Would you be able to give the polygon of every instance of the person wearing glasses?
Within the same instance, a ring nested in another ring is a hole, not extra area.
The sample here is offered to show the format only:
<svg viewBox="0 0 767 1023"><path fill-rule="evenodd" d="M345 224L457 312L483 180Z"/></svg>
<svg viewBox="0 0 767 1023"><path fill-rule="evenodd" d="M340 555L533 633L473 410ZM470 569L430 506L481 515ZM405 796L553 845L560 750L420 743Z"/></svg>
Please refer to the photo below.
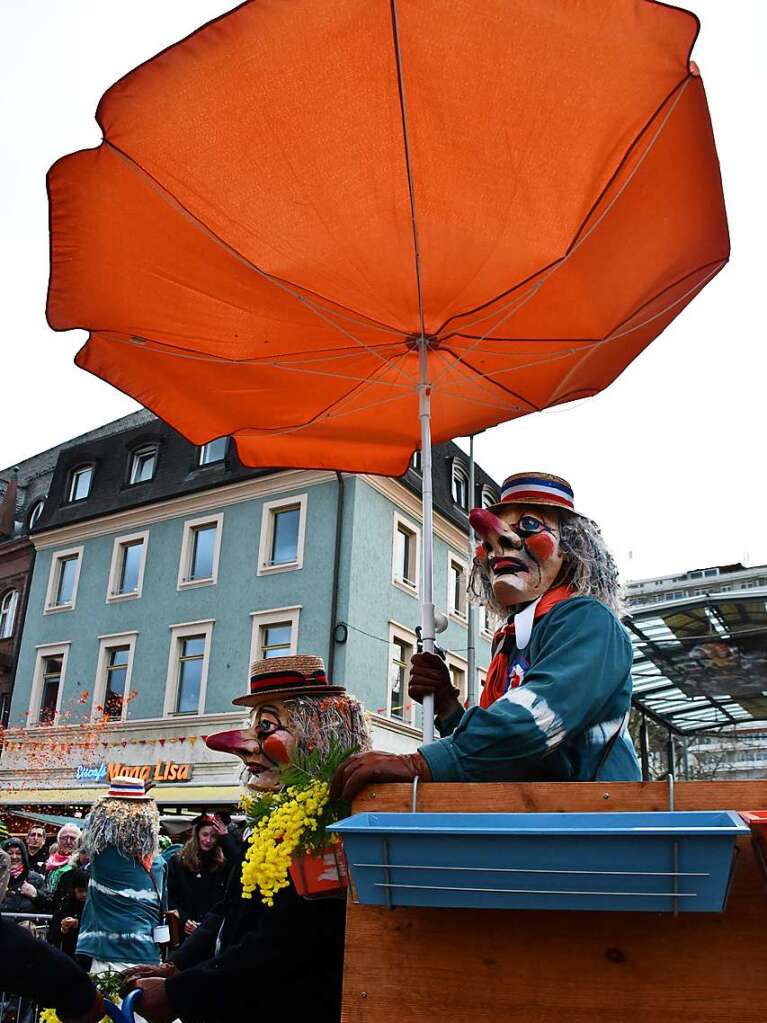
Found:
<svg viewBox="0 0 767 1023"><path fill-rule="evenodd" d="M434 695L435 723L442 738L422 746L416 754L394 755L373 751L351 757L338 769L332 793L351 800L366 784L412 780L456 782L640 780L641 772L627 728L631 702L632 645L620 620L624 609L616 565L595 522L575 510L573 491L567 480L541 472L516 473L505 480L498 505L471 510L470 520L480 539L470 580L470 595L487 609L499 624L493 640L493 654L478 707L463 708L445 662L435 654L421 653L412 658L409 693L419 703L429 694Z"/></svg>

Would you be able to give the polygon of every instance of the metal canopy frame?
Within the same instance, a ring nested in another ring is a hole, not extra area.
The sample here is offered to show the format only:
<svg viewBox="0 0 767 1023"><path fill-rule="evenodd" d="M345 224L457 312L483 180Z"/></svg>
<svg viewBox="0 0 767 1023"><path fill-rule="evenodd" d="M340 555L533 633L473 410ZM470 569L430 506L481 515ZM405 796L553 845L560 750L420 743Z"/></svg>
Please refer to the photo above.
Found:
<svg viewBox="0 0 767 1023"><path fill-rule="evenodd" d="M714 695L701 692L694 696L686 694L678 683L690 681L682 676L674 654L685 646L697 642L737 643L746 637L752 645L762 637L767 652L767 586L738 591L710 594L678 600L664 601L636 609L623 622L630 632L634 649L633 678L633 705L643 715L679 737L767 720L767 683L761 696Z"/></svg>

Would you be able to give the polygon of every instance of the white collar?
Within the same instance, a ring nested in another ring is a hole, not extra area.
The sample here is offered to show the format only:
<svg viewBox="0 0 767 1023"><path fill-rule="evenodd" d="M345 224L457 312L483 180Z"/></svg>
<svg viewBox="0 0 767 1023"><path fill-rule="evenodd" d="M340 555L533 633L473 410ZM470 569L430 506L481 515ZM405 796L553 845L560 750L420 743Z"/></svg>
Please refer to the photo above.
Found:
<svg viewBox="0 0 767 1023"><path fill-rule="evenodd" d="M534 621L535 611L542 597L542 595L514 616L515 638L515 645L520 650L525 649L530 640Z"/></svg>

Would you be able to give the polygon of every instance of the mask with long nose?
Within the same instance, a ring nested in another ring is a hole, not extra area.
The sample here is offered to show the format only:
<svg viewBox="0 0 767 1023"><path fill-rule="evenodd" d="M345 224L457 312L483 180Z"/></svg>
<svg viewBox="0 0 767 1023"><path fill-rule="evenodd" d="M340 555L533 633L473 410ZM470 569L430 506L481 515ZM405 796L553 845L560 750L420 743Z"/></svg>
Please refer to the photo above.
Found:
<svg viewBox="0 0 767 1023"><path fill-rule="evenodd" d="M252 711L250 726L246 729L226 731L209 735L205 743L210 749L233 754L240 757L244 764L244 784L248 789L274 791L281 787L279 767L290 761L298 742L290 727L286 704L280 700L256 706Z"/></svg>
<svg viewBox="0 0 767 1023"><path fill-rule="evenodd" d="M500 604L512 610L536 599L552 587L561 571L564 558L560 548L559 515L556 509L543 506L509 504L495 513L487 509L474 508L469 516L472 527L482 540L482 548L488 564L494 596Z"/></svg>

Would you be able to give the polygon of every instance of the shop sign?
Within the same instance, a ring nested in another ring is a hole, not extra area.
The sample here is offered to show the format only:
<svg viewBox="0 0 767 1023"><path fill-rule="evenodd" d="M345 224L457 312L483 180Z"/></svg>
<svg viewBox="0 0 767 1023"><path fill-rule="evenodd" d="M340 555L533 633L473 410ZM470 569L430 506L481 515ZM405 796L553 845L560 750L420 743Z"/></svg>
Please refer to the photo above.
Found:
<svg viewBox="0 0 767 1023"><path fill-rule="evenodd" d="M146 782L150 780L156 783L185 782L191 779L193 771L193 764L181 764L170 761L164 761L156 764L130 765L117 762L103 762L94 765L80 764L75 769L75 779L80 782L85 782L93 784L106 784L118 775L142 779Z"/></svg>

